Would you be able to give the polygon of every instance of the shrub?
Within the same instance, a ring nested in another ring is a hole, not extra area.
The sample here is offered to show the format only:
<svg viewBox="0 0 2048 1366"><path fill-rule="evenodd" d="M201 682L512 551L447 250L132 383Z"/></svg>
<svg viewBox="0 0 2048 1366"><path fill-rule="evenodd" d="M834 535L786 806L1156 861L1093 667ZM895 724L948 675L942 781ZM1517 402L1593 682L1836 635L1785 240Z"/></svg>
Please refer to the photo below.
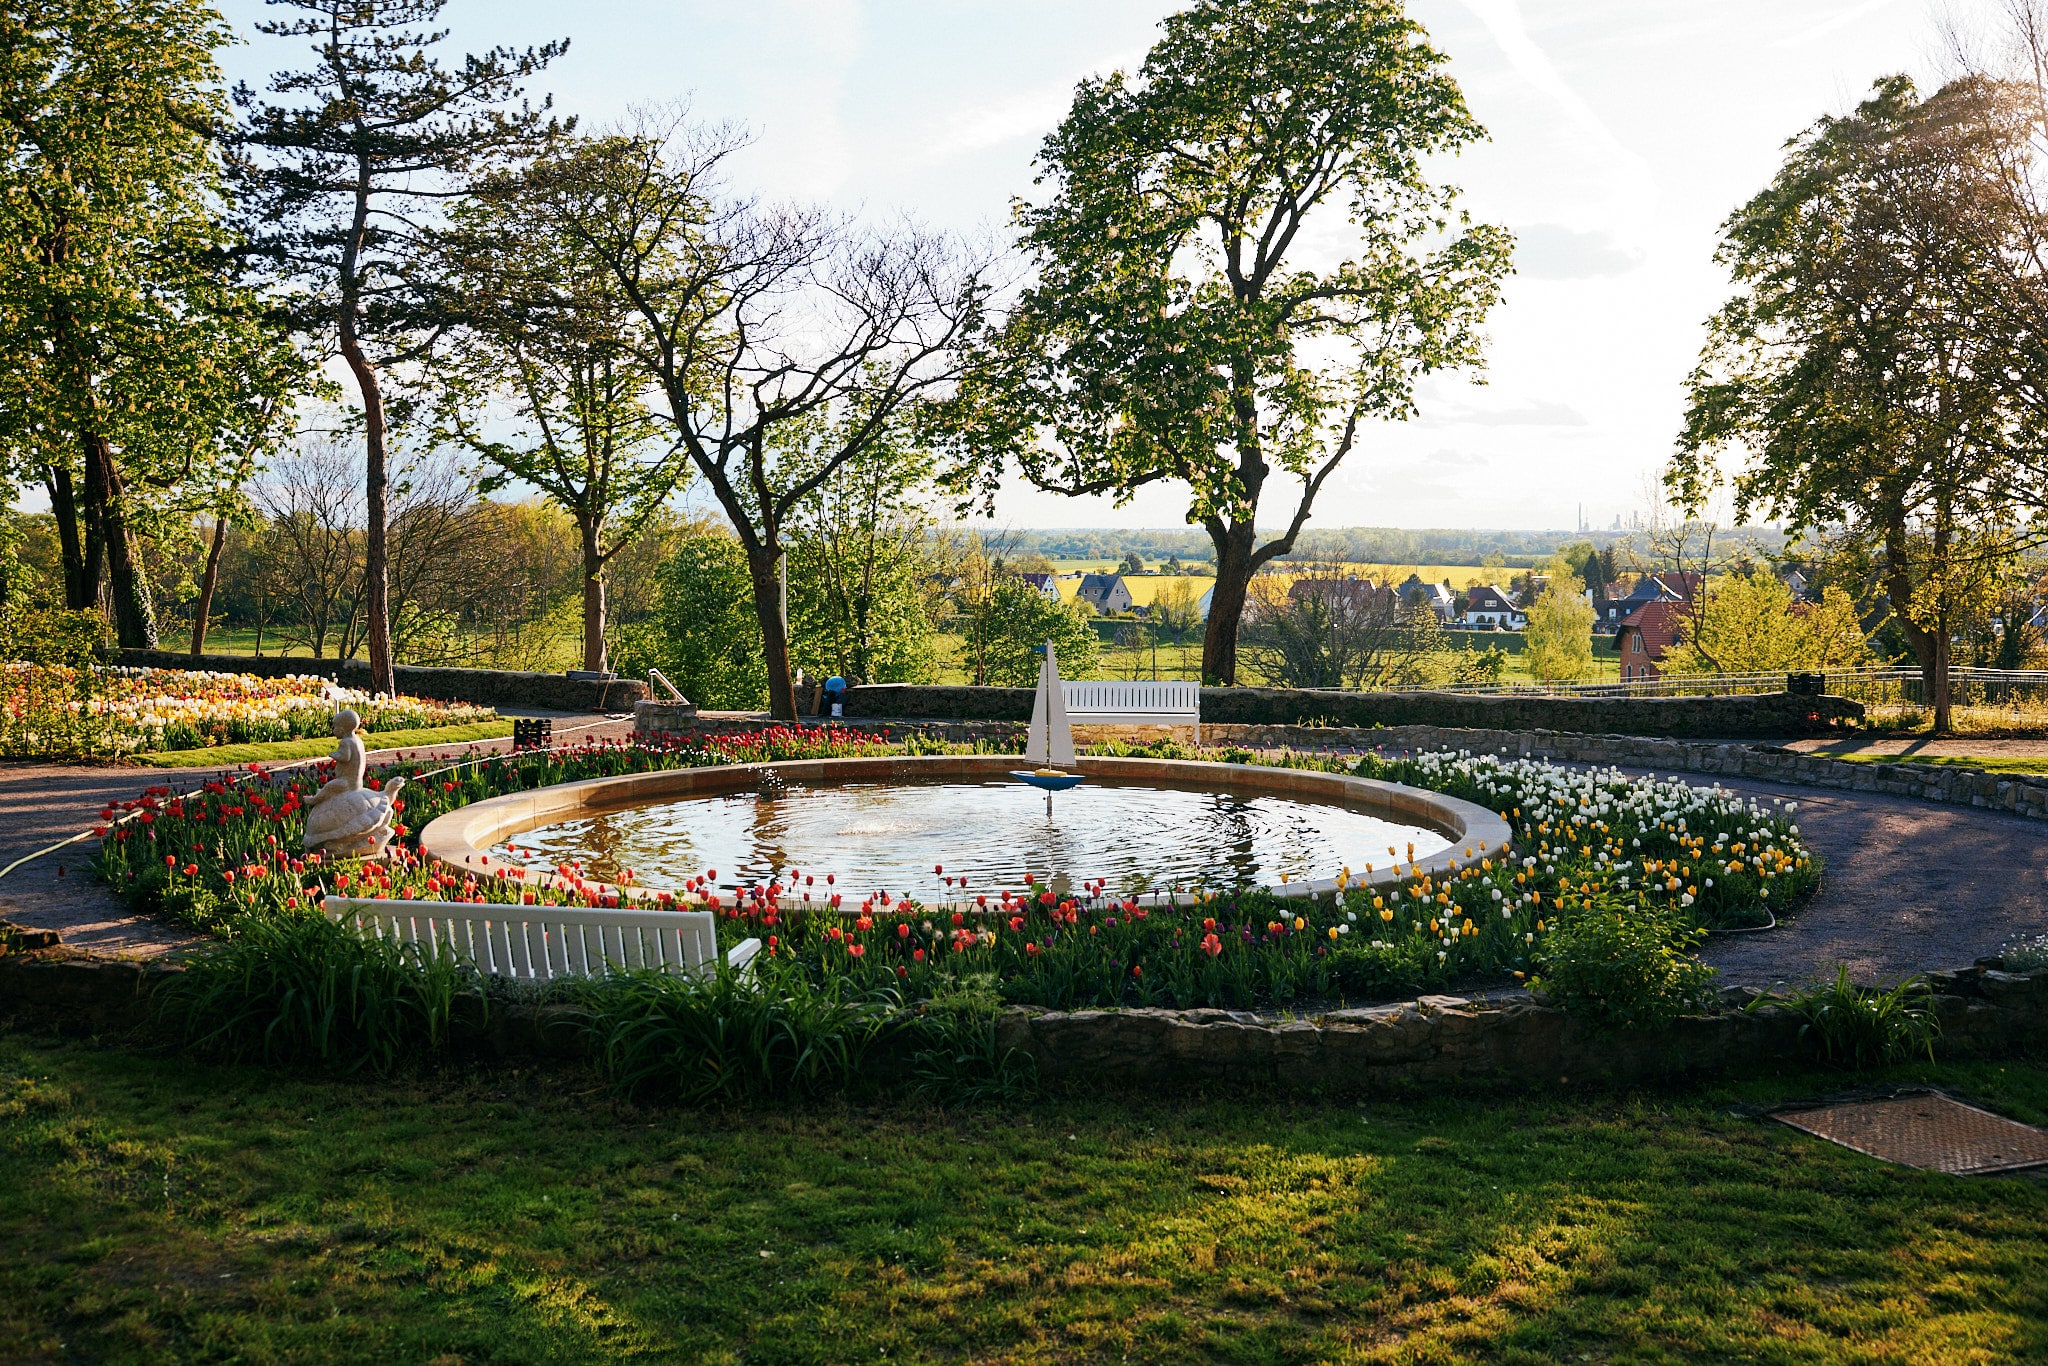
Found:
<svg viewBox="0 0 2048 1366"><path fill-rule="evenodd" d="M237 1060L319 1064L342 1072L388 1072L403 1060L446 1048L455 1032L459 1003L471 1004L465 1023L481 1024L483 1003L475 973L458 963L427 959L416 945L364 936L317 915L244 918L236 938L214 944L189 961L186 970L160 988L158 1008L193 1047Z"/></svg>
<svg viewBox="0 0 2048 1366"><path fill-rule="evenodd" d="M1940 1025L1925 1000L1924 984L1917 978L1908 978L1887 989L1862 989L1851 982L1846 964L1841 966L1834 981L1795 994L1787 1004L1806 1018L1800 1036L1811 1040L1823 1061L1853 1069L1897 1063L1919 1053L1933 1060L1933 1043Z"/></svg>
<svg viewBox="0 0 2048 1366"><path fill-rule="evenodd" d="M1707 1005L1715 970L1693 959L1688 951L1705 936L1669 913L1641 906L1625 910L1605 906L1581 912L1556 924L1540 944L1541 975L1531 979L1531 988L1567 1011L1616 1028L1653 1028Z"/></svg>

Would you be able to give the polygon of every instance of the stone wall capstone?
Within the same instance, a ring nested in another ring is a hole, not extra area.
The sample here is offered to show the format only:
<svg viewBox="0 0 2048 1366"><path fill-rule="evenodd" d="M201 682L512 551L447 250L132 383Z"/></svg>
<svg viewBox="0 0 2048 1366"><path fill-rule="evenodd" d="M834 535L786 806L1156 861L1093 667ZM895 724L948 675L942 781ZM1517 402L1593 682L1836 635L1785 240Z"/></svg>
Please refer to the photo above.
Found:
<svg viewBox="0 0 2048 1366"><path fill-rule="evenodd" d="M398 665L394 670L399 691L405 695L499 707L533 707L581 713L630 712L636 702L648 696L648 684L639 680L618 679L608 682L573 679L553 673ZM126 666L253 674L262 677L311 675L332 679L348 687L367 688L370 680L367 661L268 656L193 655L173 651L125 649L103 652L108 662Z"/></svg>
<svg viewBox="0 0 2048 1366"><path fill-rule="evenodd" d="M1863 705L1844 698L1772 694L1718 697L1565 697L1424 692L1379 692L1254 688L1202 688L1202 725L1303 725L1353 727L1424 725L1463 728L1730 739L1804 736L1837 731L1863 718ZM1033 689L883 684L851 689L844 706L847 717L967 720L1029 720Z"/></svg>

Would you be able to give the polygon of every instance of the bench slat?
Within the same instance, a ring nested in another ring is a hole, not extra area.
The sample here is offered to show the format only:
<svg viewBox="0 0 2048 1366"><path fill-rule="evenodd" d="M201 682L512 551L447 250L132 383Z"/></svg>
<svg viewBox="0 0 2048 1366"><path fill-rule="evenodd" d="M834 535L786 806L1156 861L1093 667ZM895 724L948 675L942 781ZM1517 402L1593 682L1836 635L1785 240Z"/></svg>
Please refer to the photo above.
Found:
<svg viewBox="0 0 2048 1366"><path fill-rule="evenodd" d="M718 956L714 917L709 912L631 911L569 907L530 908L508 905L348 898L330 894L322 905L330 920L352 924L359 932L419 944L424 956L465 959L487 974L541 982L564 976L595 977L615 968L657 968L669 971L706 971ZM725 955L730 968L744 972L762 947L758 939L748 939Z"/></svg>

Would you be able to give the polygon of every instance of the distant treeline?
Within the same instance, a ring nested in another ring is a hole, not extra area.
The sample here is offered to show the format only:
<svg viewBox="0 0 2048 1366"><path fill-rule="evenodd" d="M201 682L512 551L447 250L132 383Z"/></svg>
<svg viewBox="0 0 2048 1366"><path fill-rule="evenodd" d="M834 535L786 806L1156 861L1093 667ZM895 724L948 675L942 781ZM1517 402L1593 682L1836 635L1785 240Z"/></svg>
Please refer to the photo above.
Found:
<svg viewBox="0 0 2048 1366"><path fill-rule="evenodd" d="M1352 527L1304 531L1289 559L1396 565L1480 565L1495 557L1504 567L1533 569L1566 545L1589 541L1600 548L1645 540L1641 531L1591 530L1582 532ZM1100 559L1114 562L1133 552L1148 563L1176 557L1184 562L1209 560L1213 553L1208 536L1200 530L1080 528L1018 531L1009 534L1018 554L1039 554L1054 559ZM1768 551L1776 548L1783 538L1768 529L1743 528L1740 536Z"/></svg>

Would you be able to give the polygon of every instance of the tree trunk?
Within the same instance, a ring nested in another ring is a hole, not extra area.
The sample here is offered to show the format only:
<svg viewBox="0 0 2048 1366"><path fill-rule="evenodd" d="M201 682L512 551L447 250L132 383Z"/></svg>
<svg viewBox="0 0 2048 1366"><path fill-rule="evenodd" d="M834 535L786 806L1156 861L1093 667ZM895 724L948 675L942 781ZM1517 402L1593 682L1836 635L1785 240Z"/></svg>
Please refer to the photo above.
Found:
<svg viewBox="0 0 2048 1366"><path fill-rule="evenodd" d="M97 575L87 573L87 557L81 539L78 513L70 471L61 467L47 467L45 473L46 486L50 494L53 517L60 546L67 609L75 611L90 610L97 604Z"/></svg>
<svg viewBox="0 0 2048 1366"><path fill-rule="evenodd" d="M582 541L583 591L583 669L602 673L608 666L605 637L607 608L603 576L604 563L600 548L602 527L592 523L579 523Z"/></svg>
<svg viewBox="0 0 2048 1366"><path fill-rule="evenodd" d="M195 659L203 655L208 627L212 600L218 581L218 572L224 546L227 524L224 516L217 516L216 523L208 553L192 627L190 653Z"/></svg>
<svg viewBox="0 0 2048 1366"><path fill-rule="evenodd" d="M1236 686L1237 678L1239 628L1253 570L1252 562L1255 530L1250 522L1230 527L1216 521L1209 528L1216 559L1216 575L1204 640L1202 667L1203 682L1215 686Z"/></svg>
<svg viewBox="0 0 2048 1366"><path fill-rule="evenodd" d="M377 374L356 339L352 309L343 309L340 349L358 384L364 402L366 446L365 610L371 693L396 694L395 675L390 632L387 535L387 474L385 444L385 413Z"/></svg>
<svg viewBox="0 0 2048 1366"><path fill-rule="evenodd" d="M794 689L790 669L788 632L780 566L783 554L779 546L764 545L748 549L750 575L763 641L771 715L778 720L794 722L798 719Z"/></svg>
<svg viewBox="0 0 2048 1366"><path fill-rule="evenodd" d="M89 432L83 437L88 474L88 516L95 516L100 528L99 542L105 554L110 600L119 647L126 649L155 649L158 643L154 615L146 577L139 566L135 537L124 521L122 481L105 436Z"/></svg>
<svg viewBox="0 0 2048 1366"><path fill-rule="evenodd" d="M1944 619L1935 633L1933 645L1934 669L1934 734L1947 735L1952 729L1951 661L1952 649L1951 636Z"/></svg>
<svg viewBox="0 0 2048 1366"><path fill-rule="evenodd" d="M1887 528L1885 539L1885 588L1893 614L1922 673L1923 705L1937 706L1940 687L1938 680L1937 633L1926 630L1912 620L1909 612L1913 591L1903 524L1895 524Z"/></svg>

